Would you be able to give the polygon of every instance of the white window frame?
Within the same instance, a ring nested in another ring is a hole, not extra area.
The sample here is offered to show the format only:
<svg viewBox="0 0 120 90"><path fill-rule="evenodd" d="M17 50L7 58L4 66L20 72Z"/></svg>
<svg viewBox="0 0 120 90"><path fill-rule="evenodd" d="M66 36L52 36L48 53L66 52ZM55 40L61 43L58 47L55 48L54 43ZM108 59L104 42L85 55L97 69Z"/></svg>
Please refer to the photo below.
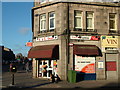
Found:
<svg viewBox="0 0 120 90"><path fill-rule="evenodd" d="M75 21L74 25L75 29L82 29L83 27L83 22L82 24L83 20L83 12L78 10L75 10L75 14L74 12L75 16L75 17L74 21L75 19L74 23ZM81 22L79 23L81 23L81 27L77 27L76 25L77 21L76 23L76 18L81 18ZM77 12L79 12L77 11L81 12L82 15L81 16L77 16L76 13Z"/></svg>
<svg viewBox="0 0 120 90"><path fill-rule="evenodd" d="M46 31L46 14L42 14L40 15L40 32L42 32L42 31ZM45 16L45 18L41 18L42 16ZM44 27L44 28L41 28ZM43 26L42 26L43 25ZM42 26L42 27L41 27Z"/></svg>
<svg viewBox="0 0 120 90"><path fill-rule="evenodd" d="M109 14L109 30L116 31L117 31L117 19L115 18L117 18L115 13L110 13ZM115 28L111 29L110 26L110 20L114 20L115 22ZM112 18L110 18L110 16L111 14L115 15L114 19Z"/></svg>
<svg viewBox="0 0 120 90"><path fill-rule="evenodd" d="M49 2L52 1L56 1L54 0L48 0Z"/></svg>
<svg viewBox="0 0 120 90"><path fill-rule="evenodd" d="M47 2L46 0L40 0L40 2L41 4Z"/></svg>
<svg viewBox="0 0 120 90"><path fill-rule="evenodd" d="M87 21L88 19L92 19L92 27L88 27L86 24L86 28L89 29L93 29L94 31L94 12L92 11L87 11L86 14L86 23L87 25ZM91 13L93 14L92 17L87 17L89 16L87 14Z"/></svg>
<svg viewBox="0 0 120 90"><path fill-rule="evenodd" d="M55 12L50 12L49 15L49 30L51 30L55 29L55 17ZM50 25L50 20L53 19L54 19L53 23L54 23L53 27L54 25L54 27L51 28ZM54 16L52 17L50 17L50 14L54 14Z"/></svg>

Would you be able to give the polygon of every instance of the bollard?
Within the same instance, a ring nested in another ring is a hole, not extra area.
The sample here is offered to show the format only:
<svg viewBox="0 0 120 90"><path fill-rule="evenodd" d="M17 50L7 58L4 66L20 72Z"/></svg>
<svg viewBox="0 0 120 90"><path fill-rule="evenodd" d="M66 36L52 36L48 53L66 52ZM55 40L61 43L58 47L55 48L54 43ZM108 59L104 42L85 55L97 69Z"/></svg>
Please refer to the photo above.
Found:
<svg viewBox="0 0 120 90"><path fill-rule="evenodd" d="M14 72L12 75L12 85L14 85Z"/></svg>
<svg viewBox="0 0 120 90"><path fill-rule="evenodd" d="M10 68L11 74L12 85L11 83L12 87L16 86L15 85L14 80L14 75L17 71L17 68L15 64L12 64Z"/></svg>

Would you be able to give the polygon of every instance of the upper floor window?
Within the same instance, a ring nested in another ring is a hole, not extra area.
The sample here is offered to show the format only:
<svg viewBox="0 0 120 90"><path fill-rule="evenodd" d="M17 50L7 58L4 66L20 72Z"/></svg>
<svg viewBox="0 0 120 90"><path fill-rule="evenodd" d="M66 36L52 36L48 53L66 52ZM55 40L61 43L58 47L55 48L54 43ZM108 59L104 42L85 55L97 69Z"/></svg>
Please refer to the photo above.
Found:
<svg viewBox="0 0 120 90"><path fill-rule="evenodd" d="M46 30L46 14L42 14L41 16L40 14L40 32L45 32Z"/></svg>
<svg viewBox="0 0 120 90"><path fill-rule="evenodd" d="M74 20L75 24L75 30L82 30L82 11L75 11L75 22Z"/></svg>
<svg viewBox="0 0 120 90"><path fill-rule="evenodd" d="M89 31L93 31L94 25L94 13L90 11L86 12L86 25L87 23L86 27L88 31L91 30Z"/></svg>
<svg viewBox="0 0 120 90"><path fill-rule="evenodd" d="M116 14L109 14L109 27L110 31L115 31L116 29Z"/></svg>
<svg viewBox="0 0 120 90"><path fill-rule="evenodd" d="M45 3L47 1L45 0L40 0L40 3Z"/></svg>
<svg viewBox="0 0 120 90"><path fill-rule="evenodd" d="M52 12L50 13L49 14L49 30L51 31L55 29L55 14L56 13Z"/></svg>
<svg viewBox="0 0 120 90"><path fill-rule="evenodd" d="M56 1L54 0L47 0L50 1Z"/></svg>

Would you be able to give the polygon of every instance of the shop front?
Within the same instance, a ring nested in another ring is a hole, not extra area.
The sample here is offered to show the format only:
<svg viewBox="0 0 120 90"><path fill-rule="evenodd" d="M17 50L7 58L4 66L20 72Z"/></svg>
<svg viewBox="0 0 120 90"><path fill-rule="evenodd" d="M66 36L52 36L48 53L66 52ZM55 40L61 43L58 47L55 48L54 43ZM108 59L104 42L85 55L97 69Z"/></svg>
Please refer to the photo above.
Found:
<svg viewBox="0 0 120 90"><path fill-rule="evenodd" d="M50 74L52 74L56 76L57 72L57 60L38 60L38 77L49 78L50 78Z"/></svg>
<svg viewBox="0 0 120 90"><path fill-rule="evenodd" d="M99 48L95 45L74 45L73 47L74 61L74 68L76 72L77 70L77 79L78 81L85 80L96 80L96 56L101 56L101 53Z"/></svg>
<svg viewBox="0 0 120 90"><path fill-rule="evenodd" d="M102 37L101 35L101 40L102 52L105 53L105 65L106 79L110 80L113 79L115 80L116 79L117 81L118 77L118 71L119 67L118 69L119 57L119 50L120 46L119 41L120 43L119 39L120 41L119 37L120 38L119 36L109 36L103 35Z"/></svg>
<svg viewBox="0 0 120 90"><path fill-rule="evenodd" d="M35 58L35 59L37 63L35 64L37 64L36 67L37 68L35 72L34 70L33 73L36 72L37 75L35 75L39 78L50 78L50 74L52 74L56 75L57 73L57 61L59 58L59 45L46 45L42 46L36 46L31 48L28 54L28 57L31 58ZM35 68L34 66L33 68Z"/></svg>

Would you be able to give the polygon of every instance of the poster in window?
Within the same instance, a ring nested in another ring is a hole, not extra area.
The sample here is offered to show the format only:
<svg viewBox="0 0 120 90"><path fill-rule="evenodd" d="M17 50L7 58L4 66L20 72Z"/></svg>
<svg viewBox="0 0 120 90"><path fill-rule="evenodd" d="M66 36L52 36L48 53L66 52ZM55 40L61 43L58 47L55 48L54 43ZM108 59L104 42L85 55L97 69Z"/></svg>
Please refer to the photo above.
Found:
<svg viewBox="0 0 120 90"><path fill-rule="evenodd" d="M75 71L78 71L84 73L95 73L95 57L84 57L75 55Z"/></svg>

